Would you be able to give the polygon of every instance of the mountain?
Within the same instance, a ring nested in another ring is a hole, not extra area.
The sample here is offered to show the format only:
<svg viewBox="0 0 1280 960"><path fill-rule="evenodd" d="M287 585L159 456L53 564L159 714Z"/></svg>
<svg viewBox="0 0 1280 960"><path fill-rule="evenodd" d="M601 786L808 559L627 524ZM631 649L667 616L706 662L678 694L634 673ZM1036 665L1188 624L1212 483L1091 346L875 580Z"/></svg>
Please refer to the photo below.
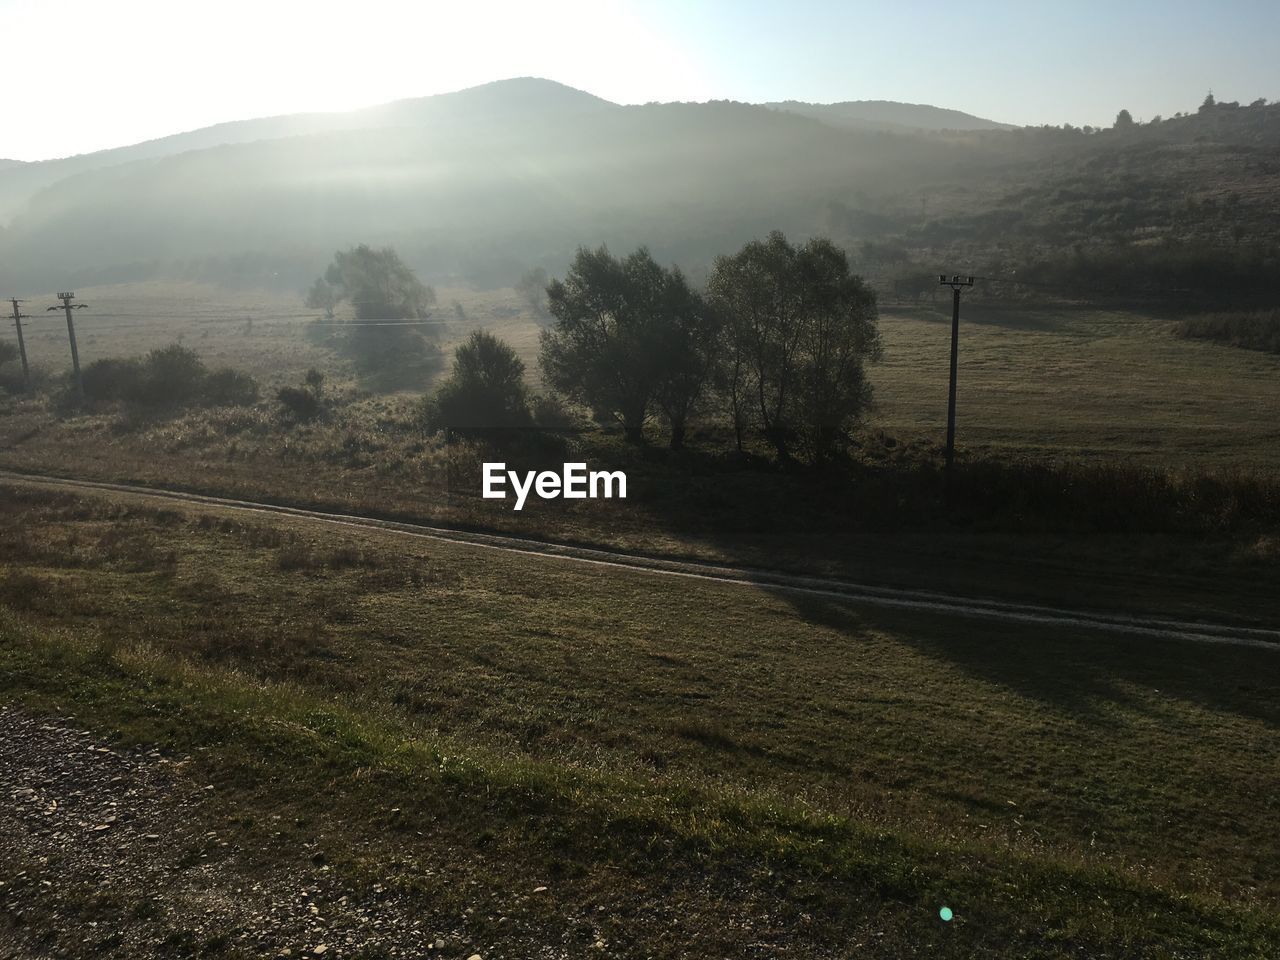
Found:
<svg viewBox="0 0 1280 960"><path fill-rule="evenodd" d="M228 124L121 149L0 172L0 191L13 199L0 265L21 289L41 280L83 283L194 270L229 276L249 262L264 275L301 279L316 272L335 248L362 241L395 244L425 276L507 280L531 263L561 264L579 243L652 244L668 256L696 260L773 227L804 229L828 196L849 193L860 181L906 184L922 155L907 143L837 128L791 113L740 103L618 105L549 81L525 78L343 114L316 114ZM43 180L36 186L27 167L39 168Z"/></svg>
<svg viewBox="0 0 1280 960"><path fill-rule="evenodd" d="M869 101L848 101L829 104L819 104L796 101L786 101L763 104L769 108L803 115L834 125L855 129L908 131L913 130L948 130L963 131L1016 129L1013 125L1000 123L955 110L920 104L913 104L890 101L873 100Z"/></svg>
<svg viewBox="0 0 1280 960"><path fill-rule="evenodd" d="M953 124L951 113L933 108L893 105L877 114L881 127L839 122L802 111L732 102L619 105L549 81L526 78L340 114L309 114L238 122L82 157L0 168L0 195L11 198L9 223L0 232L0 287L17 291L166 277L303 287L339 249L357 243L392 244L426 281L510 284L532 265L561 271L578 245L606 243L620 251L646 243L662 261L682 263L695 277L719 255L775 228L800 237L823 233L855 253L857 268L892 290L914 275L936 284L937 264L977 274L1007 273L1026 263L1054 262L1096 271L1094 249L1136 270L1171 244L1210 243L1223 263L1248 251L1263 265L1278 259L1280 236L1280 106L1226 104L1156 124L1089 132L1073 128L957 129L908 128L889 117ZM1174 276L1205 275L1210 267L1188 255Z"/></svg>
<svg viewBox="0 0 1280 960"><path fill-rule="evenodd" d="M552 117L597 111L616 105L590 94L551 81L534 78L519 78L495 82L448 94L402 100L354 111L298 114L228 122L131 145L63 158L27 163L0 160L0 225L9 220L40 190L70 176L97 169L225 145L347 131L456 122L469 115L485 118L485 122L508 122L524 111Z"/></svg>

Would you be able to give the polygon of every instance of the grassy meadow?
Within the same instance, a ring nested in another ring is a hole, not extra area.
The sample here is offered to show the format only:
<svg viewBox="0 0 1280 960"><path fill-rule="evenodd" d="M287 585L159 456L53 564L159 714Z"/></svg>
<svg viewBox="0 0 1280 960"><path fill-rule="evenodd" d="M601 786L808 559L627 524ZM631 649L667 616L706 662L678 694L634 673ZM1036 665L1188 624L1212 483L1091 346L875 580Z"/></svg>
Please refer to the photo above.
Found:
<svg viewBox="0 0 1280 960"><path fill-rule="evenodd" d="M564 448L572 457L627 470L633 489L628 501L532 504L517 515L506 504L480 501L477 466L455 470L457 452L426 435L418 420L418 392L373 393L292 296L224 292L200 285L147 283L75 291L91 307L77 314L82 360L138 355L177 339L198 351L209 367L229 365L253 374L264 388L258 405L146 414L127 410L69 412L48 388L31 398L10 397L0 420L0 468L133 482L496 530L551 539L702 559L816 571L883 583L1081 605L1129 607L1150 613L1255 620L1273 617L1280 552L1280 495L1275 470L1280 454L1280 357L1178 338L1170 321L1130 314L965 306L959 408L959 495L947 501L937 467L945 412L949 311L940 304L882 309L885 360L871 371L879 403L867 423L856 471L820 479L779 469L762 458L735 461L723 430L694 426L689 451L667 452L656 429L651 447L637 450L604 435L580 434ZM512 343L526 360L530 384L537 387L538 320L518 292L439 288L434 315L444 366L454 346L481 325ZM325 372L329 416L312 424L283 420L272 396L280 385L298 384L311 366ZM66 362L65 323L52 312L30 325L32 363L50 369Z"/></svg>
<svg viewBox="0 0 1280 960"><path fill-rule="evenodd" d="M1275 650L1205 646L883 611L763 589L657 578L413 539L118 495L72 495L12 482L0 499L0 696L35 710L65 709L118 739L196 755L197 775L218 786L219 826L261 853L263 870L286 868L299 849L319 849L352 892L381 882L418 898L424 917L474 908L465 922L486 956L503 956L509 938L534 936L575 953L579 928L590 918L610 956L844 956L861 948L888 957L1266 956L1280 936L1273 908L1280 891L1275 824L1280 771ZM536 883L551 887L549 899L520 897ZM936 918L942 904L956 911L951 925Z"/></svg>
<svg viewBox="0 0 1280 960"><path fill-rule="evenodd" d="M1175 320L1081 307L1039 308L965 303L962 308L958 437L961 447L976 454L1125 460L1169 467L1280 465L1280 402L1275 387L1280 357L1177 337ZM90 307L76 313L81 362L112 356L131 356L177 341L198 351L209 366L232 366L252 374L269 387L298 382L310 366L360 388L352 369L307 331L317 312L305 310L297 296L276 292L239 292L202 284L149 282L86 288L75 292ZM881 308L884 361L871 370L878 403L867 424L904 441L920 438L940 444L945 425L950 308L939 299L938 304ZM473 329L484 326L512 344L525 361L531 385L537 386L538 318L517 291L440 287L431 320L446 358ZM33 365L54 374L70 367L62 312L45 313L42 307L56 302L51 295L29 299L26 343Z"/></svg>

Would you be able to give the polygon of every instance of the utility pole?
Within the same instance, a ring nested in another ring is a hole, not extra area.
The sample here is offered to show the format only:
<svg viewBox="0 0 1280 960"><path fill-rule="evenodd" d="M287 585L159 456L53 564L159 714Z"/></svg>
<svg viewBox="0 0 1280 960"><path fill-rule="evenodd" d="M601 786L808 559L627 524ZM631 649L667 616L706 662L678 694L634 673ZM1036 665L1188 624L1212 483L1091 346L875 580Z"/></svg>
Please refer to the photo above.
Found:
<svg viewBox="0 0 1280 960"><path fill-rule="evenodd" d="M84 393L72 311L85 308L88 304L70 302L76 297L72 291L56 294L63 304L47 307L48 312L60 309L65 311L73 363L74 379L77 399L83 400Z"/></svg>
<svg viewBox="0 0 1280 960"><path fill-rule="evenodd" d="M29 317L20 313L19 304L25 301L10 297L12 305L13 314L25 385L29 390L30 384L30 378L28 362L21 320Z"/></svg>
<svg viewBox="0 0 1280 960"><path fill-rule="evenodd" d="M939 275L939 285L951 286L953 294L953 308L951 336L949 391L945 463L948 486L951 480L954 458L955 420L956 408L959 320L961 290L974 284L974 276L963 277L956 275L949 279L944 275Z"/></svg>

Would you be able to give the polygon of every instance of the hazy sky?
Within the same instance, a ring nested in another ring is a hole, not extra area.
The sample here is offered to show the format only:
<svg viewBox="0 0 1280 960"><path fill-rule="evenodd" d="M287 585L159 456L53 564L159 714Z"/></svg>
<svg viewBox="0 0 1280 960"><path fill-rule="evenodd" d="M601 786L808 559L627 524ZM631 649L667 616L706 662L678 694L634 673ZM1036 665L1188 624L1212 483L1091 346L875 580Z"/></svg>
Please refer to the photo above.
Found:
<svg viewBox="0 0 1280 960"><path fill-rule="evenodd" d="M512 76L544 76L622 103L721 98L755 101L885 99L932 103L1011 123L1109 123L1122 106L1139 118L1194 109L1211 86L1220 100L1280 99L1280 0L1048 2L777 2L670 0L663 2L433 2L397 0L0 0L0 34L5 46L0 115L0 157L35 160L130 143L221 121L307 110L336 110L447 91Z"/></svg>

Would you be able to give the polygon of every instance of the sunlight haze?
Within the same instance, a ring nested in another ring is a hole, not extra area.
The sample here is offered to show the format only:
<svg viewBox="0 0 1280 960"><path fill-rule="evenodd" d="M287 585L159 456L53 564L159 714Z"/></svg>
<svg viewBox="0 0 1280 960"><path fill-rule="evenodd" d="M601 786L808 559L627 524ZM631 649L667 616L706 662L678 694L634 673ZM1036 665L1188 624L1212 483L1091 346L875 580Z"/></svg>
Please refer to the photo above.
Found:
<svg viewBox="0 0 1280 960"><path fill-rule="evenodd" d="M1122 106L1139 118L1193 109L1211 86L1222 100L1280 96L1269 40L1280 26L1280 8L1268 3L1074 4L1068 12L1010 3L946 4L593 2L450 4L374 0L358 5L295 1L180 4L132 0L108 4L76 0L0 0L0 34L6 37L9 81L0 158L32 160L98 150L232 120L306 111L336 111L449 91L513 76L542 76L620 103L730 99L758 102L796 99L817 102L878 99L935 104L1014 124L1108 124Z"/></svg>

